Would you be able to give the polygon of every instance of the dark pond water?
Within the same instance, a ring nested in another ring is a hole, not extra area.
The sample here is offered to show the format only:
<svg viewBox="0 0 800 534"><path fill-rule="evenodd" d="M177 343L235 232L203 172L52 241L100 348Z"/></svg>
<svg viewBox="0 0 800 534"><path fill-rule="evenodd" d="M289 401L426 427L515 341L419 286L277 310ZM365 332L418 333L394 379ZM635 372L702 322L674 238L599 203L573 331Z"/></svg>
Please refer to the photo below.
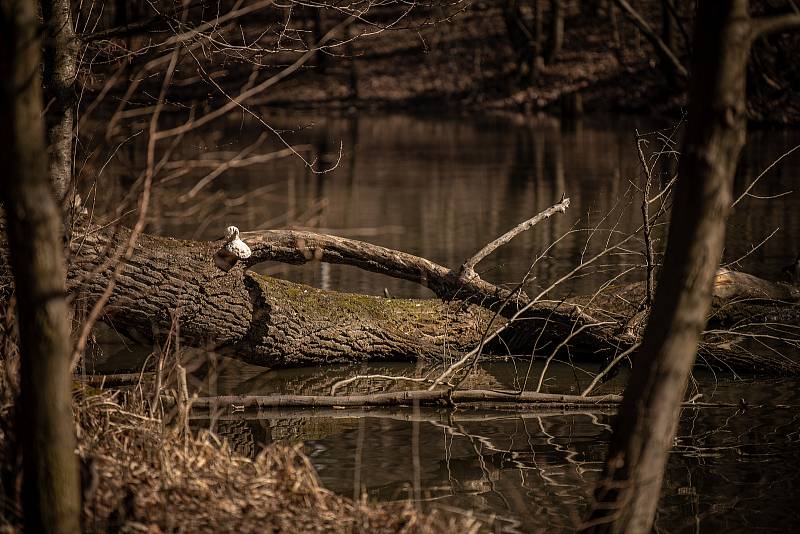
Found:
<svg viewBox="0 0 800 534"><path fill-rule="evenodd" d="M454 411L418 407L401 409L344 410L276 410L246 413L199 415L194 425L219 431L244 454L256 454L260 445L277 441L302 442L326 487L344 495L384 500L411 499L421 505L468 510L490 523L497 532L574 531L588 506L593 484L599 475L608 439L612 414L601 410L551 411L461 409ZM737 380L696 371L691 388L703 394L704 401L735 404L745 398L748 408L684 408L678 436L669 460L656 527L659 532L716 532L789 531L800 519L797 496L800 491L800 391L797 380ZM196 376L195 385L201 393L308 393L327 394L330 384L357 373L408 374L422 371L406 364L278 371L270 371L228 362L217 374ZM473 383L503 388L517 387L527 370L508 363L486 364L477 371ZM572 369L556 367L548 384L551 391L575 390ZM604 385L602 391L621 391L624 376Z"/></svg>
<svg viewBox="0 0 800 534"><path fill-rule="evenodd" d="M262 164L229 169L191 197L186 195L213 167L175 179L191 165L233 157L258 139L263 128L242 119L222 123L183 142L172 159L179 160L160 173L151 211L150 230L178 237L219 238L229 223L246 230L287 227L310 227L414 253L448 266L457 266L491 240L565 196L571 197L571 209L519 237L483 261L477 270L494 283L518 283L536 257L547 249L547 255L534 267L535 284L548 284L573 268L580 258L588 258L641 225L639 192L644 180L634 141L634 133L670 132L676 125L644 119L600 117L565 126L551 119L490 118L431 118L396 115L333 117L276 115L266 119L318 169L336 168L326 173L313 173L294 156ZM730 221L725 261L734 261L777 230L773 237L741 262L740 268L774 280L800 249L800 219L796 212L800 196L790 194L769 200L745 199L736 208ZM416 284L386 278L349 267L316 263L301 267L282 265L261 266L263 272L325 288L382 294L385 287L395 296L432 296L428 290ZM800 143L800 129L751 133L743 155L735 187L737 197L773 160ZM642 263L640 242L633 241L562 286L564 292L593 292L601 279ZM800 185L800 149L771 170L751 192L763 198L796 191ZM110 172L124 176L136 175L143 166L143 148L133 141L121 148ZM654 191L671 175L671 158L664 154L657 161ZM654 151L679 148L665 143L661 136L649 135L645 152L651 164ZM249 155L286 148L270 136ZM113 206L120 193L104 188ZM641 270L631 272L625 279L641 279Z"/></svg>
<svg viewBox="0 0 800 534"><path fill-rule="evenodd" d="M281 130L288 142L306 146L301 154L325 168L338 164L334 170L320 174L309 171L296 157L228 170L191 198L184 197L208 170L176 178L192 162L232 156L258 139L260 129L238 119L198 134L180 147L174 159L184 159L161 173L150 219L150 231L178 237L218 238L229 223L246 230L293 226L315 228L411 252L456 267L488 241L567 195L573 200L569 211L526 233L482 262L479 269L488 280L512 283L521 279L535 258L558 240L533 270L536 285L544 286L640 224L639 193L642 178L633 133L672 128L671 124L631 118L589 118L577 124L518 118L435 118L364 114L344 117L269 116L270 124ZM308 412L288 411L224 415L196 421L197 426L212 426L248 454L275 440L301 441L327 487L350 497L365 493L376 499L412 499L422 504L471 510L504 532L572 530L580 522L609 437L610 414L602 412L455 411L402 409L359 412L335 410ZM800 487L800 382L795 379L751 380L698 372L693 385L708 401L737 402L744 397L749 408L683 409L679 437L670 459L657 526L659 532L710 531L788 531L798 522ZM800 149L767 174L751 192L766 199L747 198L735 208L729 227L726 262L740 258L777 229L773 237L739 263L742 269L774 280L799 250L798 193L800 181ZM337 379L364 371L364 367L270 371L225 361L212 372L204 364L191 380L200 393L323 393ZM431 296L425 288L346 267L315 263L303 266L261 265L261 271L324 288L413 297ZM735 187L737 195L776 158L800 143L800 131L751 132ZM590 292L616 274L630 270L621 280L641 280L641 244L635 241L557 289L560 294ZM526 370L507 364L487 364L476 373L472 386L515 387ZM553 391L576 391L576 379L586 386L594 367L579 375L557 367L545 386ZM111 166L117 175L141 168L142 152L135 142L125 147ZM656 188L670 179L670 165L657 165ZM114 202L131 182L122 179L119 191L105 190L105 200ZM665 145L663 139L651 134L647 154ZM379 367L386 373L417 371L404 365ZM256 152L267 152L281 147L270 137ZM619 378L603 388L620 390Z"/></svg>

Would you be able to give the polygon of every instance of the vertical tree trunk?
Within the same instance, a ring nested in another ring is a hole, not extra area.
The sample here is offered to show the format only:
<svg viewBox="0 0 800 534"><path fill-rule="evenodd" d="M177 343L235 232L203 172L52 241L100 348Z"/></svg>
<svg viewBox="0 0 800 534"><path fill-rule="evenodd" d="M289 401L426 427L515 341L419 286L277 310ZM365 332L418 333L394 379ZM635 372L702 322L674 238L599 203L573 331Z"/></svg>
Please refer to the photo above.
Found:
<svg viewBox="0 0 800 534"><path fill-rule="evenodd" d="M661 26L662 40L669 48L675 52L677 51L677 39L676 22L672 13L674 8L671 6L672 0L661 0Z"/></svg>
<svg viewBox="0 0 800 534"><path fill-rule="evenodd" d="M532 36L524 21L518 0L506 0L503 4L502 11L505 24L509 39L516 56L516 63L517 71L523 81L527 83L531 81L532 49Z"/></svg>
<svg viewBox="0 0 800 534"><path fill-rule="evenodd" d="M619 21L617 15L617 8L613 0L608 0L608 17L611 28L613 43L619 59L621 58L621 54L622 44L619 25Z"/></svg>
<svg viewBox="0 0 800 534"><path fill-rule="evenodd" d="M317 46L317 43L321 42L326 32L325 27L325 14L324 7L315 7L317 6L309 8L312 10L312 37L313 41L310 46ZM317 69L320 74L324 74L328 67L328 56L323 50L316 50L315 57Z"/></svg>
<svg viewBox="0 0 800 534"><path fill-rule="evenodd" d="M668 49L672 51L675 56L679 56L677 34L677 22L673 15L674 7L671 0L661 0L661 38ZM665 75L670 86L676 86L678 82L678 77L673 64L660 53L659 58L661 68Z"/></svg>
<svg viewBox="0 0 800 534"><path fill-rule="evenodd" d="M128 0L115 0L114 3L115 8L114 11L114 24L117 26L126 26L128 23Z"/></svg>
<svg viewBox="0 0 800 534"><path fill-rule="evenodd" d="M533 54L533 69L536 73L543 69L544 59L542 55L543 43L543 11L542 0L533 0L533 45L534 49Z"/></svg>
<svg viewBox="0 0 800 534"><path fill-rule="evenodd" d="M548 48L546 55L546 60L548 64L553 63L560 53L563 46L564 30L564 24L565 8L563 0L553 0L551 4L551 13L549 37Z"/></svg>
<svg viewBox="0 0 800 534"><path fill-rule="evenodd" d="M356 54L353 42L355 35L352 23L345 28L345 38L347 42L345 49L346 54L349 58L349 79L350 91L349 98L352 100L358 100L359 96L359 85L358 66L355 54Z"/></svg>
<svg viewBox="0 0 800 534"><path fill-rule="evenodd" d="M77 72L77 43L74 32L70 0L42 0L41 4L44 23L46 27L44 53L44 76L45 96L48 108L47 115L47 136L50 152L49 173L58 202L64 201L69 193L72 185L73 151L73 134L76 110L74 85Z"/></svg>
<svg viewBox="0 0 800 534"><path fill-rule="evenodd" d="M726 218L730 207L732 182L740 151L745 139L745 76L751 36L746 0L706 0L699 3L695 34L694 75L691 79L689 121L683 146L673 210L679 215L672 219L666 253L653 308L613 430L613 434L603 475L595 492L596 502L587 530L639 533L651 531L658 502L668 453L675 435L681 401L710 304L712 281L720 260L724 242Z"/></svg>
<svg viewBox="0 0 800 534"><path fill-rule="evenodd" d="M0 183L0 194L4 204L12 268L15 280L21 357L21 394L18 425L23 453L23 506L26 532L79 532L79 488L73 417L71 409L70 350L59 212L54 199L47 168L39 70L41 54L35 3L24 0L1 0L0 8L0 159L6 165Z"/></svg>

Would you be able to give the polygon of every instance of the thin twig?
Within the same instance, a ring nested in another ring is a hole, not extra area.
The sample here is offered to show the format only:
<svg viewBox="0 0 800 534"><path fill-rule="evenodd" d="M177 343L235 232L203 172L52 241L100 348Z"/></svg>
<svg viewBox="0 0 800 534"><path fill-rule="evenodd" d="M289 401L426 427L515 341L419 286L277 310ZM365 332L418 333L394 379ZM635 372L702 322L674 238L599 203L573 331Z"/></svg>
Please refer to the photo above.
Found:
<svg viewBox="0 0 800 534"><path fill-rule="evenodd" d="M643 150L643 146L648 142L636 131L636 140L638 156L645 173L645 183L643 193L643 198L641 208L643 220L643 232L646 266L646 300L645 304L648 309L652 307L654 288L654 260L653 245L651 237L651 229L649 213L649 200L653 167L648 166Z"/></svg>
<svg viewBox="0 0 800 534"><path fill-rule="evenodd" d="M599 373L581 394L581 396L587 396L596 386L621 360L629 355L639 348L641 344L640 343L636 343L621 353L610 362L603 371Z"/></svg>
<svg viewBox="0 0 800 534"><path fill-rule="evenodd" d="M762 171L753 181L739 197L734 201L731 207L735 207L745 196L748 196L750 191L766 173L774 167L781 161L788 156L797 150L800 149L800 145L797 145L786 152L780 156Z"/></svg>

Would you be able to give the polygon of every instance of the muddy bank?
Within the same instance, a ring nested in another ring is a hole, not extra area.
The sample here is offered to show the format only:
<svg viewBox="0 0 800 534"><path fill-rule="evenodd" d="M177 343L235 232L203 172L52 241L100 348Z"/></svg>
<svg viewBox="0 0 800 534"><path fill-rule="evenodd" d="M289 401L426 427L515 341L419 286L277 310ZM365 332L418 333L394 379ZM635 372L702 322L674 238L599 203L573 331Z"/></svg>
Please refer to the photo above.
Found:
<svg viewBox="0 0 800 534"><path fill-rule="evenodd" d="M274 106L301 108L365 109L408 108L422 109L501 110L535 113L561 114L563 106L571 107L564 95L580 93L584 112L621 112L680 117L686 104L685 85L681 80L669 82L665 77L653 48L628 19L618 12L612 21L604 14L574 5L567 8L563 48L550 62L541 64L536 75L529 77L520 73L500 2L473 5L449 21L415 31L392 31L355 41L349 52L319 60L256 101ZM756 124L800 124L800 93L792 90L800 81L800 69L790 58L800 47L797 36L782 34L762 40L754 49L749 75L749 119ZM660 16L656 3L636 4L657 29ZM684 20L686 32L691 32L691 19ZM685 54L679 54L685 65L689 61Z"/></svg>

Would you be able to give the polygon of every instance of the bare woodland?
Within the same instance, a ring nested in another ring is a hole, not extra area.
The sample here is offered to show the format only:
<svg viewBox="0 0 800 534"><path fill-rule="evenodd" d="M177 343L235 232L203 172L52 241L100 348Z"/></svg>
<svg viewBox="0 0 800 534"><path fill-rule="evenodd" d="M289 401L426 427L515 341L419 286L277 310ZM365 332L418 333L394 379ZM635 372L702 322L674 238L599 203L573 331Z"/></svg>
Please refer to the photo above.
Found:
<svg viewBox="0 0 800 534"><path fill-rule="evenodd" d="M216 260L228 241L181 240L160 234L147 224L159 186L177 181L190 184L173 203L188 206L228 170L292 157L317 174L340 165L346 141L324 153L290 143L255 107L303 77L334 69L344 81L340 102L358 102L369 89L369 42L406 31L430 38L460 16L475 16L468 2L331 4L254 2L74 4L59 0L41 2L41 19L31 3L7 0L2 2L2 152L10 170L2 182L3 214L0 260L4 309L16 312L19 357L18 404L3 428L7 448L22 464L22 522L29 531L74 532L91 523L112 529L124 524L124 498L116 508L85 492L98 468L115 471L108 459L119 442L97 438L104 458L90 465L86 438L112 423L131 426L138 416L151 433L130 439L141 451L159 446L155 435L168 426L185 441L174 470L194 456L216 458L211 436L193 436L188 424L194 413L306 407L521 406L534 410L617 409L610 449L582 528L588 531L650 532L681 406L703 406L702 399L684 397L694 365L734 373L795 375L799 370L800 291L795 280L771 282L721 264L728 213L743 197L733 198L733 181L747 129L748 99L746 84L752 47L774 35L783 36L800 27L797 8L755 13L746 0L698 3L697 10L670 0L640 6L627 2L506 2L473 8L492 10L514 53L510 76L522 86L540 83L563 52L565 28L576 11L602 19L620 55L625 54L619 33L622 17L649 46L667 87L688 87L688 117L684 135L631 135L643 178L622 208L641 212L641 225L632 233L615 231L612 217L575 230L606 245L553 279L534 283L531 274L564 237L531 254L529 275L513 284L493 283L478 265L504 245L554 218L571 218L569 190L552 206L521 221L457 265L444 265L406 252L310 229L240 229L247 253L224 270ZM426 361L436 370L423 376L359 375L332 384L330 395L299 395L199 397L189 392L181 349L187 346L272 369L374 361ZM419 284L436 295L427 299L391 298L319 289L255 273L253 268L266 262L340 264ZM279 469L284 477L311 481L302 488L325 508L345 507L349 518L329 529L346 530L353 515L363 514L361 524L400 529L482 528L479 523L391 508L366 510L363 503L343 505L319 487L295 453L242 466L242 478L264 469ZM182 160L180 146L190 132L245 115L261 124L262 138L243 150L202 161ZM130 342L157 348L146 369L121 369L111 376L87 376L86 358L97 341L99 323ZM134 139L145 146L144 158L114 211L94 213L107 164ZM541 372L518 391L471 387L470 377L483 361L544 362ZM590 361L598 371L579 394L542 391L552 364ZM590 295L562 296L560 287L617 254L633 255L636 264L610 274ZM72 390L81 382L85 387L136 384L126 403ZM567 117L581 114L581 93L567 86L552 102ZM623 396L595 391L623 365L632 368ZM4 470L3 500L16 500L18 474ZM376 381L386 386L378 393L349 393L350 385ZM283 145L279 151L263 152L260 145L268 138ZM675 169L668 181L656 180L663 168ZM20 436L11 446L9 427ZM92 513L80 508L94 499ZM665 249L659 243L669 224ZM276 482L275 491L292 493Z"/></svg>

